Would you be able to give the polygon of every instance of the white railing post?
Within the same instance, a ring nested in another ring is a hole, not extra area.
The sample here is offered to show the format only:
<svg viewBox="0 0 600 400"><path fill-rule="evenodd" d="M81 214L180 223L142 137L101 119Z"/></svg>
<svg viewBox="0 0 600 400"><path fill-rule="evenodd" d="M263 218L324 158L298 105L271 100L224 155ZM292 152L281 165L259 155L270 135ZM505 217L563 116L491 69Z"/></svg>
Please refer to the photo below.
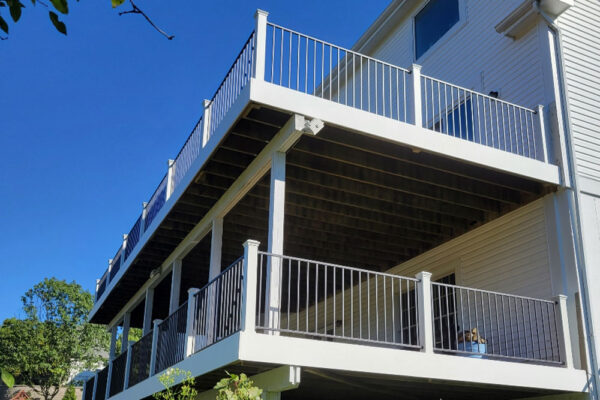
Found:
<svg viewBox="0 0 600 400"><path fill-rule="evenodd" d="M98 372L96 369L96 372L94 376L94 383L92 393L92 400L96 400L97 385L98 379Z"/></svg>
<svg viewBox="0 0 600 400"><path fill-rule="evenodd" d="M244 287L242 293L242 313L241 317L242 325L241 329L245 332L254 332L256 325L256 302L258 262L258 249L260 242L253 240L247 240L244 244L243 277Z"/></svg>
<svg viewBox="0 0 600 400"><path fill-rule="evenodd" d="M173 185L174 180L174 176L176 165L175 160L171 159L169 159L167 164L168 164L167 180L166 189L166 197L165 201L169 199L172 193L174 188Z"/></svg>
<svg viewBox="0 0 600 400"><path fill-rule="evenodd" d="M108 370L106 383L105 396L105 400L109 399L110 397L110 389L112 378L112 374L113 360L110 360L108 366Z"/></svg>
<svg viewBox="0 0 600 400"><path fill-rule="evenodd" d="M569 327L567 305L567 296L563 295L558 295L553 298L556 304L556 314L555 318L557 319L557 333L559 340L559 351L560 357L566 368L573 368L573 357Z"/></svg>
<svg viewBox="0 0 600 400"><path fill-rule="evenodd" d="M184 357L190 357L194 352L195 342L195 338L196 332L194 331L195 319L195 312L197 305L197 298L196 294L200 291L198 288L189 288L188 291L188 298L186 330L186 337L184 353Z"/></svg>
<svg viewBox="0 0 600 400"><path fill-rule="evenodd" d="M416 277L419 281L417 285L417 300L418 312L419 334L419 343L425 353L433 353L434 344L433 331L432 306L431 285L431 273L423 271L417 274Z"/></svg>
<svg viewBox="0 0 600 400"><path fill-rule="evenodd" d="M267 23L268 12L258 9L255 14L255 58L253 76L256 79L261 81L265 79L266 47Z"/></svg>
<svg viewBox="0 0 600 400"><path fill-rule="evenodd" d="M211 121L212 101L204 99L203 103L203 107L202 130L202 148L204 148L208 142L210 138L210 127Z"/></svg>
<svg viewBox="0 0 600 400"><path fill-rule="evenodd" d="M152 341L151 354L150 365L149 376L153 376L155 374L157 358L158 354L157 355L158 346L159 330L158 326L163 321L159 319L155 319L153 322L153 332Z"/></svg>
<svg viewBox="0 0 600 400"><path fill-rule="evenodd" d="M98 298L98 291L100 284L101 279L96 279L96 283L95 298L95 302L97 302Z"/></svg>
<svg viewBox="0 0 600 400"><path fill-rule="evenodd" d="M147 202L143 202L142 205L143 208L142 213L142 217L140 225L140 242L142 236L145 231L146 226L145 225L146 218L147 214L147 208L148 204Z"/></svg>
<svg viewBox="0 0 600 400"><path fill-rule="evenodd" d="M131 357L132 351L131 353L132 344L135 342L131 341L128 341L127 346L127 350L125 370L124 377L123 391L127 390L129 383L131 364Z"/></svg>
<svg viewBox="0 0 600 400"><path fill-rule="evenodd" d="M536 108L537 117L535 121L536 130L540 133L541 142L542 146L542 161L546 163L548 159L547 146L547 141L545 129L544 118L544 111L542 105L538 105Z"/></svg>
<svg viewBox="0 0 600 400"><path fill-rule="evenodd" d="M407 106L410 117L407 122L412 123L418 127L423 127L422 114L421 83L421 66L417 64L412 64L412 68L411 73L412 78L409 82L409 95L410 93L409 100Z"/></svg>
<svg viewBox="0 0 600 400"><path fill-rule="evenodd" d="M107 273L105 279L105 292L107 288L108 290L108 285L110 282L110 277L112 268L113 260L112 258L108 260L108 268Z"/></svg>
<svg viewBox="0 0 600 400"><path fill-rule="evenodd" d="M123 239L121 253L120 262L120 266L123 266L125 259L126 250L128 238L128 234L123 234Z"/></svg>

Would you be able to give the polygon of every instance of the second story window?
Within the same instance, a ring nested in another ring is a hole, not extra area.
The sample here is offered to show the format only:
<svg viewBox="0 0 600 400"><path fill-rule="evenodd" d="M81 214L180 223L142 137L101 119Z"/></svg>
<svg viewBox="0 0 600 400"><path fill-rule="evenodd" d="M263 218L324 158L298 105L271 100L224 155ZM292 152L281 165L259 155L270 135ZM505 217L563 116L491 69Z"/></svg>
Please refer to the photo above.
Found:
<svg viewBox="0 0 600 400"><path fill-rule="evenodd" d="M420 12L414 17L415 47L415 54L417 60L460 20L458 0L430 0Z"/></svg>

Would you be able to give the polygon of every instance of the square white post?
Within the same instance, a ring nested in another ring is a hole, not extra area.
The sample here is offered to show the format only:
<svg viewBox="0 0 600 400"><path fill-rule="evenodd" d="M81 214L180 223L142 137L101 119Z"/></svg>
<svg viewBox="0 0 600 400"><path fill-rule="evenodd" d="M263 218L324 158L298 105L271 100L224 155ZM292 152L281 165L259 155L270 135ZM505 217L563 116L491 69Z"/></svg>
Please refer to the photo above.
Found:
<svg viewBox="0 0 600 400"><path fill-rule="evenodd" d="M110 334L111 332L111 338L109 354L109 360L112 361L115 357L116 349L117 331L118 327L114 325L111 329Z"/></svg>
<svg viewBox="0 0 600 400"><path fill-rule="evenodd" d="M127 353L126 358L126 363L124 376L124 380L123 391L127 390L129 386L129 382L131 366L131 352L132 344L134 343L133 341L129 342L128 340L126 349Z"/></svg>
<svg viewBox="0 0 600 400"><path fill-rule="evenodd" d="M210 258L209 281L213 279L219 275L221 271L222 244L223 228L223 217L215 217L212 222L211 241Z"/></svg>
<svg viewBox="0 0 600 400"><path fill-rule="evenodd" d="M258 249L260 242L253 240L248 240L244 243L243 278L244 287L242 293L242 313L241 317L242 325L241 329L245 332L255 332L256 323L257 303L256 299L257 291L258 261Z"/></svg>
<svg viewBox="0 0 600 400"><path fill-rule="evenodd" d="M568 318L567 303L567 296L563 295L558 295L553 298L556 304L556 313L555 317L556 319L557 333L559 341L559 351L560 357L566 368L573 368L574 365Z"/></svg>
<svg viewBox="0 0 600 400"><path fill-rule="evenodd" d="M536 117L534 122L536 131L539 132L541 140L542 148L542 157L541 161L546 162L548 157L547 148L547 139L545 130L544 117L544 109L542 105L538 105L536 108Z"/></svg>
<svg viewBox="0 0 600 400"><path fill-rule="evenodd" d="M212 109L212 101L204 99L203 104L203 108L202 131L202 148L204 148L208 142L210 138L211 115Z"/></svg>
<svg viewBox="0 0 600 400"><path fill-rule="evenodd" d="M407 108L407 112L410 117L407 117L407 123L411 123L419 127L423 127L422 114L421 83L421 66L413 63L411 73L412 79L409 80L408 85L409 92Z"/></svg>
<svg viewBox="0 0 600 400"><path fill-rule="evenodd" d="M159 334L159 324L163 321L159 319L155 319L153 322L153 330L152 343L151 352L150 367L149 376L154 376L156 369L157 355Z"/></svg>
<svg viewBox="0 0 600 400"><path fill-rule="evenodd" d="M147 213L147 208L148 204L147 202L143 202L142 205L143 209L142 210L142 219L140 225L140 239L145 230L146 226L145 225Z"/></svg>
<svg viewBox="0 0 600 400"><path fill-rule="evenodd" d="M154 295L154 288L150 287L146 289L144 314L143 327L143 335L147 334L151 330L152 318L153 303Z"/></svg>
<svg viewBox="0 0 600 400"><path fill-rule="evenodd" d="M95 298L95 302L99 301L98 300L98 291L100 284L101 279L100 281L100 279L96 279L96 283Z"/></svg>
<svg viewBox="0 0 600 400"><path fill-rule="evenodd" d="M109 259L108 262L108 267L105 279L105 293L108 288L110 281L111 270L112 270L113 259Z"/></svg>
<svg viewBox="0 0 600 400"><path fill-rule="evenodd" d="M121 252L120 263L121 267L124 264L126 251L128 236L128 234L123 234L123 239Z"/></svg>
<svg viewBox="0 0 600 400"><path fill-rule="evenodd" d="M111 390L110 390L112 378L113 361L112 358L109 362L108 367L107 379L106 383L105 394L105 400L109 399Z"/></svg>
<svg viewBox="0 0 600 400"><path fill-rule="evenodd" d="M94 376L94 381L92 395L92 399L95 400L96 400L97 385L98 379L98 372L97 370Z"/></svg>
<svg viewBox="0 0 600 400"><path fill-rule="evenodd" d="M418 313L419 335L419 343L425 353L433 353L434 344L433 331L432 305L431 282L431 273L422 271L415 276L419 281L417 285L417 299Z"/></svg>
<svg viewBox="0 0 600 400"><path fill-rule="evenodd" d="M253 77L258 80L265 80L266 47L267 23L268 12L258 9L255 14L255 57Z"/></svg>
<svg viewBox="0 0 600 400"><path fill-rule="evenodd" d="M173 191L174 187L174 176L176 165L175 160L171 159L169 159L167 163L168 167L167 177L166 192L166 199L167 201L170 197Z"/></svg>
<svg viewBox="0 0 600 400"><path fill-rule="evenodd" d="M130 328L131 314L130 312L126 312L124 315L123 319L122 338L121 348L121 352L123 352L127 349L128 341L128 337Z"/></svg>
<svg viewBox="0 0 600 400"><path fill-rule="evenodd" d="M201 291L197 288L189 288L188 291L188 298L186 330L186 337L184 353L184 357L189 357L194 353L195 349L195 338L196 334L195 329L196 316L195 311L197 307L198 297L195 295Z"/></svg>
<svg viewBox="0 0 600 400"><path fill-rule="evenodd" d="M271 163L270 186L269 227L268 240L268 252L274 254L283 255L285 194L286 164L286 154L283 152L274 152ZM266 298L266 310L268 317L268 325L271 334L278 334L275 330L279 328L280 322L281 274L282 258L272 256L268 258L266 278L266 289L268 291Z"/></svg>
<svg viewBox="0 0 600 400"><path fill-rule="evenodd" d="M82 393L82 400L84 400L85 399L86 391L88 388L88 381L90 380L86 380L83 384Z"/></svg>
<svg viewBox="0 0 600 400"><path fill-rule="evenodd" d="M172 274L170 295L169 314L171 314L176 311L179 306L180 293L181 285L182 263L182 259L178 259L173 262L172 270Z"/></svg>

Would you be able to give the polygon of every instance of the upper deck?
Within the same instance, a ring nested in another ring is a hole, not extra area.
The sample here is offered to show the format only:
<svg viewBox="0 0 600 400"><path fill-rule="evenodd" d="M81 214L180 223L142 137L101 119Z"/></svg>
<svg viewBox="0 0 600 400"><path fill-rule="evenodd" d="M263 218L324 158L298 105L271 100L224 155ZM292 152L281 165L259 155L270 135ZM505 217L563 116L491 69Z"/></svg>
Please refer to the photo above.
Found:
<svg viewBox="0 0 600 400"><path fill-rule="evenodd" d="M141 287L152 271L162 263L194 227L188 216L197 223L231 184L270 142L279 128L294 114L310 117L314 124L323 124L330 129L324 138L330 142L345 143L361 149L365 140L375 139L389 144L396 157L401 155L412 164L411 154L420 155L429 168L459 171L468 178L481 179L539 194L560 183L559 167L548 162L553 158L547 144L549 132L544 127L543 107L535 105L518 105L421 74L419 65L402 68L268 22L265 14L258 13L256 30L251 34L211 100L205 102L204 112L180 152L169 164L168 170L97 284L95 305L90 315L93 322L108 323ZM206 180L211 168L219 170L222 190L215 190L212 199L195 199L195 188ZM445 182L443 174L412 173L406 182L424 181L451 189L454 181ZM500 208L488 199L475 207L493 213ZM348 160L353 154L342 149L334 156ZM305 151L316 151L315 143L307 142ZM225 153L229 160L235 159L235 166L224 164ZM299 156L298 162L315 163ZM505 202L506 193L496 196ZM314 128L307 123L306 132ZM469 216L473 220L487 220ZM470 200L460 199L454 203Z"/></svg>

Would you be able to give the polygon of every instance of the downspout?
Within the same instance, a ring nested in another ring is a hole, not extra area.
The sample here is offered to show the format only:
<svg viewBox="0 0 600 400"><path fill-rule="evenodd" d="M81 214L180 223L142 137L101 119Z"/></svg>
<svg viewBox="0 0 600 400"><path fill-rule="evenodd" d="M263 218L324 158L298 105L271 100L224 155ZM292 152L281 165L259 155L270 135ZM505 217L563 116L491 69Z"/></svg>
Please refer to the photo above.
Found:
<svg viewBox="0 0 600 400"><path fill-rule="evenodd" d="M533 5L535 9L555 34L555 44L556 50L559 91L561 99L561 112L563 116L563 125L567 156L569 178L571 185L566 187L567 192L571 191L573 196L567 196L571 223L575 232L574 236L576 261L578 268L578 278L582 301L583 316L588 344L588 352L591 372L594 385L594 398L599 399L598 393L600 389L598 373L598 366L595 351L595 337L590 312L589 288L587 282L581 225L580 202L580 195L578 187L578 178L574 147L571 134L570 116L566 91L566 83L561 30L555 23L539 6L539 0L534 0Z"/></svg>

